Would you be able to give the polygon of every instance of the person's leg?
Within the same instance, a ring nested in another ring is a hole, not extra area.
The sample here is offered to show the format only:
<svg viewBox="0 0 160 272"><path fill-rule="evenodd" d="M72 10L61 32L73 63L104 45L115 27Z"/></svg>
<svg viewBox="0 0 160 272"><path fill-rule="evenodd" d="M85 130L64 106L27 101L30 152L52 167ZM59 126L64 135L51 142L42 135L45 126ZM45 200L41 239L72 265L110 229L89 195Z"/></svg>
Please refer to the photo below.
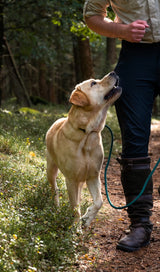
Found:
<svg viewBox="0 0 160 272"><path fill-rule="evenodd" d="M155 69L156 57L151 47L139 44L131 44L127 42L123 42L123 46L120 55L118 64L115 70L120 78L120 85L122 88L122 94L115 104L122 135L122 154L119 160L121 167L121 181L123 186L126 199L126 203L131 202L140 192L146 179L150 172L150 159L148 156L148 147L150 132L151 117L154 98L154 91L156 78L155 73ZM131 221L131 229L130 233L119 241L117 248L126 251L134 251L149 243L152 225L149 219L151 214L152 205L152 180L151 178L148 185L142 196L133 204L128 209L128 215Z"/></svg>
<svg viewBox="0 0 160 272"><path fill-rule="evenodd" d="M152 224L150 221L151 211L153 204L152 197L153 187L151 178L142 196L140 196L136 202L129 206L127 210L131 222L130 229L130 233L121 239L117 245L117 249L120 249L126 251L133 251L137 250L143 246L149 245L150 240L150 236L152 231ZM126 199L126 204L128 204L135 199L140 192L147 178L150 173L150 157L145 157L143 158L135 158L119 159L121 166L121 180L125 195Z"/></svg>
<svg viewBox="0 0 160 272"><path fill-rule="evenodd" d="M146 47L146 51L144 45L138 44L132 44L125 42L122 48L120 55L119 61L115 70L118 75L119 75L120 79L119 83L122 88L122 93L121 97L117 100L115 104L122 135L122 157L126 158L141 157L148 157L148 145L150 133L150 127L152 110L154 99L154 84L156 80L154 63L156 63L156 55L154 58L154 50L150 49L149 51L150 47Z"/></svg>

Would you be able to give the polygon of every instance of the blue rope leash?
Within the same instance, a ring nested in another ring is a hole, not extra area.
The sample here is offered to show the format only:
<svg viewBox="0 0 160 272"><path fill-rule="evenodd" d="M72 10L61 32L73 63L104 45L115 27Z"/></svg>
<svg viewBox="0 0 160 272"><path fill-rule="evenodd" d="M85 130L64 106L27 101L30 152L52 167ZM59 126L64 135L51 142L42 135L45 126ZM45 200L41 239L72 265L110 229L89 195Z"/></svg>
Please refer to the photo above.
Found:
<svg viewBox="0 0 160 272"><path fill-rule="evenodd" d="M104 174L105 184L105 188L107 199L110 205L115 209L123 209L128 207L138 200L138 199L143 193L150 179L155 171L157 167L160 162L160 157L158 160L153 169L147 178L141 191L134 200L127 204L127 205L116 207L118 206L113 205L109 197L107 185L107 172L111 157L113 145L113 133L110 127L106 125L105 126L109 131L111 135L111 144L109 152L108 160L106 165Z"/></svg>

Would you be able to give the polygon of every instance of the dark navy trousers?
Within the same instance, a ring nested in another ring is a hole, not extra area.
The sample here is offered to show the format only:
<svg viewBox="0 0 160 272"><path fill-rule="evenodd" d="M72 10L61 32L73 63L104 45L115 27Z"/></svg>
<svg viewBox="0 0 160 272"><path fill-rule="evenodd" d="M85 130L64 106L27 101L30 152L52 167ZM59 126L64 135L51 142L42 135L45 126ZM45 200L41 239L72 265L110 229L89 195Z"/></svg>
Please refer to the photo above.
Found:
<svg viewBox="0 0 160 272"><path fill-rule="evenodd" d="M122 94L120 98L116 101L115 105L118 118L121 130L122 140L122 158L133 158L144 157L148 156L148 146L150 133L151 119L153 105L154 99L160 92L160 43L147 44L143 43L130 43L122 40L122 46L120 54L118 63L114 71L119 75L120 79L120 83L119 84L122 88Z"/></svg>

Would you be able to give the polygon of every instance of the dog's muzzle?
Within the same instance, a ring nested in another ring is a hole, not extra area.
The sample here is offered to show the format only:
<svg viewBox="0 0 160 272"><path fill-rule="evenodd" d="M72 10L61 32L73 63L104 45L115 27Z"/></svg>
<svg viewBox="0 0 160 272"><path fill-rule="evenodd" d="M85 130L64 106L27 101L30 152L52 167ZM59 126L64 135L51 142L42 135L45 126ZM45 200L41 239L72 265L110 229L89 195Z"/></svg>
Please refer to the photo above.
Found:
<svg viewBox="0 0 160 272"><path fill-rule="evenodd" d="M115 84L111 91L105 95L104 99L107 100L111 99L114 95L119 94L120 97L122 90L122 89L119 85L119 78L116 74L116 77L117 79Z"/></svg>

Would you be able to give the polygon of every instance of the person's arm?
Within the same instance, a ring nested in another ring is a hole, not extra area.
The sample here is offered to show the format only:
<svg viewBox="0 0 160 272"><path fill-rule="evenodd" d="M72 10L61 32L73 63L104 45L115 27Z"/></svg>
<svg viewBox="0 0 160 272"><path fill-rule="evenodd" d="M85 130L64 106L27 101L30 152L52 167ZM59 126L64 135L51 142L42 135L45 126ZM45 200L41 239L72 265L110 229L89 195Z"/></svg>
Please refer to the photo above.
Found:
<svg viewBox="0 0 160 272"><path fill-rule="evenodd" d="M95 15L95 16L86 17L85 20L88 27L95 32L101 35L108 37L114 38L118 38L126 40L130 42L140 42L144 36L145 32L145 30L148 26L147 22L142 20L138 20L127 25L128 24L122 24L114 22L107 18L99 15Z"/></svg>

